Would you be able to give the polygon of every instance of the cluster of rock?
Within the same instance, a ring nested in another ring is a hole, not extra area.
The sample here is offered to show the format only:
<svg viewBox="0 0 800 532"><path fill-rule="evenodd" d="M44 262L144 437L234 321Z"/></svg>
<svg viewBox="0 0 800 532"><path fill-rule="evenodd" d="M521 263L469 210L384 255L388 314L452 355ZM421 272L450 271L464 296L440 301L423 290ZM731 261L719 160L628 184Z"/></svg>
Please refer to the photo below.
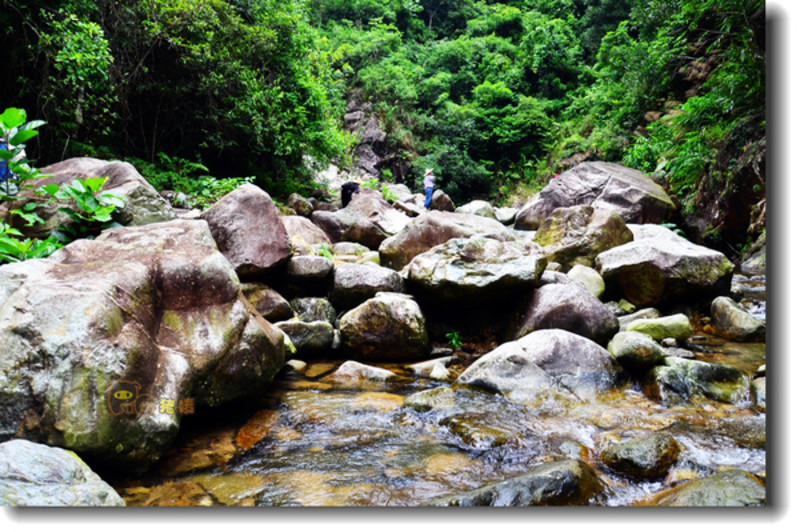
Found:
<svg viewBox="0 0 800 532"><path fill-rule="evenodd" d="M749 340L763 338L765 327L729 298L733 266L721 253L693 244L658 225L675 209L667 195L644 174L616 165L587 162L562 175L517 213L478 201L458 208L439 190L430 211L421 208L421 196L393 187L393 205L376 191L364 187L345 208L295 195L288 200L292 212L280 211L268 194L252 184L239 187L203 213L174 213L130 165L77 158L43 170L57 180L96 174L117 176L106 185L127 198L126 227L106 231L94 241L77 241L47 258L0 268L0 440L24 438L74 450L93 460L136 468L148 467L170 446L184 415L259 392L289 360L320 358L348 359L350 375L366 376L364 363L430 360L438 321L488 311L505 324L503 344L481 357L452 383L499 392L516 401L537 402L556 396L583 402L631 377L641 378L652 396L664 401L686 400L697 394L723 401L755 401L763 407L763 397L754 397L748 379L739 371L669 355L693 331L686 315L656 311L677 304L703 305L714 312L713 324L725 334ZM425 374L452 379L440 360L425 369ZM505 488L481 494L479 500L504 500ZM588 497L597 490L592 482L579 490ZM122 194L129 186L140 192Z"/></svg>

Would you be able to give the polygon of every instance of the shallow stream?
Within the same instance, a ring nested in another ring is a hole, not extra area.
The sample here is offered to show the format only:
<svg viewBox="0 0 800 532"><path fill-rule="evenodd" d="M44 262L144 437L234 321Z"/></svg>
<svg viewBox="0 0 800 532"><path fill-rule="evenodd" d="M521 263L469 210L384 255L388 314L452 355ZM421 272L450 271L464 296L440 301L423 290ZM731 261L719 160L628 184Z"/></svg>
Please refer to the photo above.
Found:
<svg viewBox="0 0 800 532"><path fill-rule="evenodd" d="M601 506L632 506L645 500L655 492L689 479L733 468L764 476L766 467L766 413L756 411L750 404L731 405L704 399L669 408L648 398L635 382L588 403L525 405L511 403L501 396L463 389L456 392L452 402L423 413L402 404L408 395L448 383L417 377L402 365L381 365L400 376L394 382L336 381L329 377L342 361L310 361L305 373L286 372L277 377L271 390L261 401L237 404L212 413L185 417L176 447L144 476L110 479L129 505L326 506L419 506L446 495L464 492L525 473L537 464L561 458L580 458L592 466L609 487L592 503ZM679 460L665 479L657 482L636 481L616 474L601 463L598 454L610 444L655 430L671 434L683 448ZM686 346L698 360L734 366L752 377L766 360L766 345L733 343L699 330ZM753 315L766 319L764 278L739 278L740 284L747 283L744 302ZM450 367L452 379L482 353L461 352L458 362Z"/></svg>

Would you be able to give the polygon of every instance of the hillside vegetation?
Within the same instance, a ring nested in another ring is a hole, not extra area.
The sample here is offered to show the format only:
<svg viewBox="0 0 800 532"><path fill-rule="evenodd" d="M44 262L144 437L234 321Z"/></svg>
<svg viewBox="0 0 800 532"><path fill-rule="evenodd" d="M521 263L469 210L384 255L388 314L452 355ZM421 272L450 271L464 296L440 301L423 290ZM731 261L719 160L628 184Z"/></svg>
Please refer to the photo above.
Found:
<svg viewBox="0 0 800 532"><path fill-rule="evenodd" d="M214 186L218 178L248 177L279 199L293 191L309 191L311 172L332 162L344 167L351 163L355 139L344 129L343 118L349 102L368 102L386 137L379 147L381 177L420 189L423 168L434 167L441 187L458 203L480 196L501 203L520 202L542 187L554 175L585 159L618 162L651 173L684 206L680 221L691 238L735 254L748 247L765 225L765 13L763 0L52 0L24 3L2 0L0 45L5 52L5 82L0 89L0 101L48 123L28 149L28 156L40 165L83 154L134 161L158 187L196 191Z"/></svg>

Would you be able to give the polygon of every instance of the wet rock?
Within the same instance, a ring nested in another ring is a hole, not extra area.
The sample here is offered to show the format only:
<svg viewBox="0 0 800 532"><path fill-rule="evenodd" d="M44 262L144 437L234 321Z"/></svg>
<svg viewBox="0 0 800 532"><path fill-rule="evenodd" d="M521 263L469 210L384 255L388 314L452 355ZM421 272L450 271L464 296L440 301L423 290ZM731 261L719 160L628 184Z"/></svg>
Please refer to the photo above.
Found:
<svg viewBox="0 0 800 532"><path fill-rule="evenodd" d="M291 320L282 322L275 323L275 326L288 335L296 350L297 356L306 357L311 357L323 355L330 350L334 339L334 328L328 321L309 321Z"/></svg>
<svg viewBox="0 0 800 532"><path fill-rule="evenodd" d="M515 431L507 427L499 426L485 422L485 415L481 413L471 413L467 412L449 416L441 420L439 424L457 436L472 449L485 450L520 441L520 435Z"/></svg>
<svg viewBox="0 0 800 532"><path fill-rule="evenodd" d="M26 507L81 506L125 506L125 502L114 489L89 468L76 454L65 450L20 439L0 443L0 505Z"/></svg>
<svg viewBox="0 0 800 532"><path fill-rule="evenodd" d="M373 297L379 292L404 292L405 284L401 274L391 269L372 264L340 264L335 267L333 277L333 283L330 294L330 301L339 310L351 309Z"/></svg>
<svg viewBox="0 0 800 532"><path fill-rule="evenodd" d="M533 240L543 247L544 252L550 261L560 263L565 269L577 264L593 267L596 256L604 251L633 241L633 233L629 230L621 216L609 210L596 209L587 205L573 207L557 208L542 222Z"/></svg>
<svg viewBox="0 0 800 532"><path fill-rule="evenodd" d="M92 459L139 468L152 463L173 440L183 414L180 407L187 398L200 404L218 405L254 392L275 375L284 362L284 334L260 317L240 294L240 285L232 266L218 250L204 221L175 220L171 222L105 231L94 241L78 240L47 258L0 267L0 337L0 438L6 439L21 431L26 438L75 450ZM26 429L24 419L39 419L34 428Z"/></svg>
<svg viewBox="0 0 800 532"><path fill-rule="evenodd" d="M293 255L317 255L319 247L324 246L329 249L333 246L330 239L324 231L315 225L307 218L300 216L281 216L281 221L286 231L292 245Z"/></svg>
<svg viewBox="0 0 800 532"><path fill-rule="evenodd" d="M286 229L281 222L278 209L269 195L255 185L245 184L226 195L201 214L201 218L207 222L220 251L231 263L240 277L258 275L267 273L286 263L292 254L292 249Z"/></svg>
<svg viewBox="0 0 800 532"><path fill-rule="evenodd" d="M493 219L495 219L494 210L492 206L489 202L482 200L474 200L466 204L456 208L455 212L475 215Z"/></svg>
<svg viewBox="0 0 800 532"><path fill-rule="evenodd" d="M553 180L532 200L522 208L516 219L515 227L526 229L537 229L556 208L580 205L590 205L596 208L609 210L618 213L626 223L660 223L671 218L676 209L672 201L663 189L648 176L640 171L616 164L603 162L585 162L574 167Z"/></svg>
<svg viewBox="0 0 800 532"><path fill-rule="evenodd" d="M631 321L627 323L624 328L625 331L633 331L642 333L659 342L667 338L673 338L679 341L684 341L691 337L693 331L691 323L687 315L681 314L675 314L668 316L664 316L656 318L642 318Z"/></svg>
<svg viewBox="0 0 800 532"><path fill-rule="evenodd" d="M582 285L571 282L550 284L537 288L532 294L524 310L516 338L520 338L533 331L544 329L562 329L583 336L603 345L619 330L618 321L614 313Z"/></svg>
<svg viewBox="0 0 800 532"><path fill-rule="evenodd" d="M754 378L753 382L752 391L754 398L754 402L757 409L762 412L766 411L767 401L767 390L766 377L762 377Z"/></svg>
<svg viewBox="0 0 800 532"><path fill-rule="evenodd" d="M601 461L614 470L636 478L653 481L664 477L672 466L676 463L680 453L680 447L675 439L667 434L655 433L648 436L633 439L624 443L613 446L603 451L600 457Z"/></svg>
<svg viewBox="0 0 800 532"><path fill-rule="evenodd" d="M323 298L310 297L308 298L296 298L291 301L291 307L296 314L298 320L307 322L318 321L325 321L334 326L336 318L336 311L332 304L327 299Z"/></svg>
<svg viewBox="0 0 800 532"><path fill-rule="evenodd" d="M435 304L479 305L491 301L497 301L530 289L535 286L546 264L536 245L517 241L503 242L481 236L475 236L468 238L455 238L416 256L402 271L410 291Z"/></svg>
<svg viewBox="0 0 800 532"><path fill-rule="evenodd" d="M749 313L744 306L725 296L720 296L713 300L711 307L711 321L717 333L722 336L740 342L764 342L766 335L766 327L763 322Z"/></svg>
<svg viewBox="0 0 800 532"><path fill-rule="evenodd" d="M242 292L244 296L254 307L259 314L265 319L270 322L282 321L290 319L293 315L293 310L288 301L275 290L265 284L256 282L241 283Z"/></svg>
<svg viewBox="0 0 800 532"><path fill-rule="evenodd" d="M650 308L641 309L626 315L618 317L621 330L625 330L626 326L634 321L642 319L652 319L659 318L662 316L660 311L655 308L650 307Z"/></svg>
<svg viewBox="0 0 800 532"><path fill-rule="evenodd" d="M388 370L372 366L355 361L349 360L344 363L333 373L326 378L326 380L362 380L385 381L399 378L396 374Z"/></svg>
<svg viewBox="0 0 800 532"><path fill-rule="evenodd" d="M585 505L604 491L604 485L589 465L579 460L561 460L536 466L527 474L458 495L444 497L431 502L429 506L514 506Z"/></svg>
<svg viewBox="0 0 800 532"><path fill-rule="evenodd" d="M702 507L750 507L766 505L766 490L763 482L753 475L742 470L729 470L712 475L702 479L692 480L676 487L657 494L641 503L640 506Z"/></svg>
<svg viewBox="0 0 800 532"><path fill-rule="evenodd" d="M414 375L425 377L429 377L436 367L439 366L445 367L458 359L456 356L447 356L445 357L441 357L409 365L408 367Z"/></svg>
<svg viewBox="0 0 800 532"><path fill-rule="evenodd" d="M619 381L621 368L614 360L610 353L591 340L564 330L551 329L535 331L516 341L505 343L477 360L456 379L456 384L472 386L502 393L511 399L525 402L543 399L560 398L567 400L590 400L600 392L611 389Z"/></svg>
<svg viewBox="0 0 800 532"><path fill-rule="evenodd" d="M239 451L246 451L250 449L266 438L277 421L280 415L278 411L274 410L260 410L253 415L236 433L235 442Z"/></svg>
<svg viewBox="0 0 800 532"><path fill-rule="evenodd" d="M730 288L734 265L721 253L692 243L661 226L647 226L648 231L639 235L630 224L635 236L634 241L614 248L599 254L596 259L596 264L606 283L607 291L617 293L638 306L649 306L668 302L695 301L701 298L727 294Z"/></svg>
<svg viewBox="0 0 800 532"><path fill-rule="evenodd" d="M512 241L518 239L512 231L495 220L469 214L431 211L414 219L393 237L387 239L379 248L381 263L385 266L399 271L418 255L453 238L468 238L474 235L479 235L501 241Z"/></svg>
<svg viewBox="0 0 800 532"><path fill-rule="evenodd" d="M393 361L418 360L430 354L429 339L425 319L417 303L408 295L393 293L380 293L342 316L340 320L340 329L342 349L358 360L377 361Z"/></svg>
<svg viewBox="0 0 800 532"><path fill-rule="evenodd" d="M600 274L592 268L579 264L574 265L566 275L570 279L583 285L591 294L597 298L600 298L605 290L605 284Z"/></svg>
<svg viewBox="0 0 800 532"><path fill-rule="evenodd" d="M759 235L757 240L749 251L745 259L741 265L741 270L744 275L765 275L767 271L767 245L766 230Z"/></svg>
<svg viewBox="0 0 800 532"><path fill-rule="evenodd" d="M98 177L108 177L101 191L116 195L124 199L125 205L114 213L114 221L127 226L141 226L175 219L176 215L169 202L160 195L130 163L119 161L108 161L87 157L76 157L41 168L41 172L49 177L25 182L26 186L21 192L21 196L31 198L36 197L34 190L45 184L59 184L70 183L74 180ZM55 202L36 209L36 213L46 221L31 228L20 228L27 234L48 234L59 225L71 223L71 217L57 210L61 207L65 207L67 203ZM6 219L7 204L2 203L0 207L0 219Z"/></svg>
<svg viewBox="0 0 800 532"><path fill-rule="evenodd" d="M360 192L354 196L347 207L334 212L316 211L312 214L312 221L324 231L332 242L348 241L357 242L370 248L376 250L386 238L396 234L412 219L394 208L387 202L383 198L379 192L363 187Z"/></svg>
<svg viewBox="0 0 800 532"><path fill-rule="evenodd" d="M449 386L442 386L425 390L409 395L405 400L403 405L412 408L417 411L422 412L428 411L433 409L446 410L454 409L457 405L456 395L456 391Z"/></svg>
<svg viewBox="0 0 800 532"><path fill-rule="evenodd" d="M661 346L649 336L635 331L625 331L616 334L609 343L608 350L621 366L631 373L636 374L643 374L664 361L665 353Z"/></svg>
<svg viewBox="0 0 800 532"><path fill-rule="evenodd" d="M748 379L741 371L729 366L679 358L667 357L663 365L653 368L648 375L648 381L643 388L647 395L658 401L669 404L681 404L696 397L704 397L725 403L747 403L752 399Z"/></svg>

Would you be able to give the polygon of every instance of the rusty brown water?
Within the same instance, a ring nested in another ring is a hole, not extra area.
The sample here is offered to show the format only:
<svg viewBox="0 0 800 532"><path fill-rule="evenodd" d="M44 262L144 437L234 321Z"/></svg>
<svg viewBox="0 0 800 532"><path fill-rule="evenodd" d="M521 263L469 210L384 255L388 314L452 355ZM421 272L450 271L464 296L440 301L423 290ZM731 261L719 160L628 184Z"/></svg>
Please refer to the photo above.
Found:
<svg viewBox="0 0 800 532"><path fill-rule="evenodd" d="M340 361L310 363L305 373L286 372L260 401L236 405L207 418L188 419L176 448L145 476L111 481L130 505L327 506L419 506L445 495L460 493L527 472L534 465L555 459L578 458L592 465L609 487L593 504L604 506L629 506L682 481L733 468L764 475L766 459L766 414L753 409L750 404L731 405L704 399L668 407L649 399L635 383L586 403L525 405L508 402L501 396L465 389L457 390L448 404L423 413L402 405L407 395L448 384L412 376L408 369L398 365L383 365L400 376L394 382L336 381L329 377ZM682 447L681 457L665 479L655 482L636 481L613 473L598 460L601 449L628 437L655 431L671 434ZM752 376L766 360L765 344L737 344L700 332L687 344L699 360L730 365ZM766 318L763 279L746 279L753 284L745 296L751 312Z"/></svg>

